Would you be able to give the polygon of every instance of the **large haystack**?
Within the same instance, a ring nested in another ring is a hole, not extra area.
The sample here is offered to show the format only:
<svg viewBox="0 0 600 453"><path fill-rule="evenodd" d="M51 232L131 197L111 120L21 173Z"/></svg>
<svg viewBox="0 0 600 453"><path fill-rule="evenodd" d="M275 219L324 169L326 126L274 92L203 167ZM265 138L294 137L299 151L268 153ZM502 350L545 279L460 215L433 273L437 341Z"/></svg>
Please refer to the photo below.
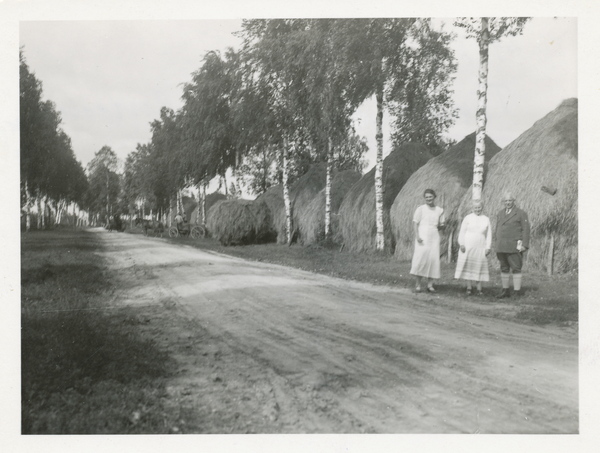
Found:
<svg viewBox="0 0 600 453"><path fill-rule="evenodd" d="M291 186L289 192L292 215L292 236L293 240L297 240L298 236L298 228L299 218L297 212L307 206L318 193L325 187L326 179L326 165L322 163L312 165L307 173L302 176ZM278 185L269 189L269 190L257 198L257 201L262 200L266 202L271 210L273 221L272 225L277 233L277 242L283 244L287 242L286 233L286 216L282 186Z"/></svg>
<svg viewBox="0 0 600 453"><path fill-rule="evenodd" d="M290 199L292 215L292 241L301 241L299 235L300 213L304 211L321 190L325 188L326 182L326 163L320 163L311 166L307 173L298 179L290 188ZM282 213L285 220L285 209Z"/></svg>
<svg viewBox="0 0 600 453"><path fill-rule="evenodd" d="M436 204L444 208L447 227L441 235L441 253L447 253L449 238L456 242L457 230L460 226L460 220L458 214L458 207L465 192L469 190L473 180L473 166L475 146L475 132L466 137L454 146L438 156L430 160L413 174L399 192L390 210L390 217L393 235L396 242L395 255L400 259L411 259L414 248L414 238L412 220L415 209L424 202L423 195L424 190L428 188L435 190L437 197ZM486 136L486 161L497 154L501 150L490 138ZM484 166L484 175L487 171L487 162Z"/></svg>
<svg viewBox="0 0 600 453"><path fill-rule="evenodd" d="M195 199L187 196L182 196L182 203L186 219L191 220L192 218L193 213L197 208L198 204Z"/></svg>
<svg viewBox="0 0 600 453"><path fill-rule="evenodd" d="M226 195L216 192L206 195L205 206L206 212L208 218L208 213L211 207L219 201L227 199ZM201 207L201 202L197 202L196 207L191 214L187 217L191 223L202 223L202 215L200 211Z"/></svg>
<svg viewBox="0 0 600 453"><path fill-rule="evenodd" d="M503 208L502 197L504 190L509 189L516 198L516 204L528 214L531 226L530 247L525 264L541 270L564 272L577 269L578 263L578 100L573 98L564 101L554 110L541 119L507 146L490 161L489 171L482 195L485 204L484 211L490 218L494 230L498 211ZM468 191L462 199L459 211L461 218L471 211L471 195ZM497 261L494 257L491 261L497 267Z"/></svg>
<svg viewBox="0 0 600 453"><path fill-rule="evenodd" d="M376 250L376 233L375 190L374 185L375 167L358 181L347 193L339 210L339 225L343 242L347 249L359 252ZM397 194L412 174L432 157L429 151L424 145L415 143L407 143L396 149L385 158L383 164L383 181L384 195L383 204L385 245L386 251L392 251L395 245L391 231L389 211Z"/></svg>
<svg viewBox="0 0 600 453"><path fill-rule="evenodd" d="M275 235L277 243L285 243L286 240L285 235L285 208L283 196L283 188L281 184L269 188L265 193L256 198L257 202L263 201L268 206L271 213L271 217L272 221L271 228ZM283 217L281 214L283 212Z"/></svg>
<svg viewBox="0 0 600 453"><path fill-rule="evenodd" d="M224 245L240 245L269 242L275 239L270 237L271 231L271 212L265 202L239 199L232 199L230 200L222 200L212 206L207 215L207 227L212 237L218 240Z"/></svg>
<svg viewBox="0 0 600 453"><path fill-rule="evenodd" d="M317 243L325 239L325 203L326 199L325 188L323 188L312 200L309 204L299 207L296 212L298 235L298 240L304 244L312 244ZM347 171L335 172L333 178L331 186L331 236L335 242L340 240L339 229L338 212L344 197L350 188L361 178L361 174L355 171L349 170Z"/></svg>

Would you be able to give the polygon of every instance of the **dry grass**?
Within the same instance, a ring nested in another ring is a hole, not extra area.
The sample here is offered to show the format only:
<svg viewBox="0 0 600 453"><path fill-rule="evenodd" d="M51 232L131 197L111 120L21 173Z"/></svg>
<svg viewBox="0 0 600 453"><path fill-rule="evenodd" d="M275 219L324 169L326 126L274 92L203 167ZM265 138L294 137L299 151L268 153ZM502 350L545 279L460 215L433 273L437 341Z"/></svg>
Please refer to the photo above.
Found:
<svg viewBox="0 0 600 453"><path fill-rule="evenodd" d="M375 167L356 183L346 194L339 210L339 223L342 239L347 249L357 252L370 252L376 249L375 187L374 189ZM412 174L432 157L428 149L422 144L408 143L396 149L385 158L383 164L383 181L384 197L383 201L385 246L387 252L394 251L395 244L391 229L390 217L389 215L392 204L398 193Z"/></svg>
<svg viewBox="0 0 600 453"><path fill-rule="evenodd" d="M414 243L412 219L414 212L418 206L424 203L423 195L424 189L431 188L437 193L436 204L444 209L446 224L446 229L441 235L441 253L448 251L448 241L451 236L455 244L461 220L458 214L458 208L462 198L472 184L473 176L473 163L475 147L475 133L472 133L448 150L429 161L416 171L412 175L398 194L390 210L390 217L392 228L392 233L396 242L395 255L400 259L411 259L414 247ZM490 159L501 150L490 138L486 136L486 159ZM484 170L488 167L486 163Z"/></svg>
<svg viewBox="0 0 600 453"><path fill-rule="evenodd" d="M232 199L230 200L222 200L212 206L207 216L208 220L207 227L212 237L218 240L225 245L237 245L269 242L274 240L270 210L265 202L239 199Z"/></svg>
<svg viewBox="0 0 600 453"><path fill-rule="evenodd" d="M483 192L484 209L495 229L496 213L503 208L502 201L503 192L508 189L516 198L516 204L528 214L531 226L530 248L527 254L528 265L541 270L547 270L550 238L554 235L554 271L559 272L570 272L578 267L578 124L577 99L568 99L522 134L499 153L490 161L488 177ZM469 191L460 202L459 213L462 217L470 211L471 200ZM543 187L557 190L554 195L544 192Z"/></svg>

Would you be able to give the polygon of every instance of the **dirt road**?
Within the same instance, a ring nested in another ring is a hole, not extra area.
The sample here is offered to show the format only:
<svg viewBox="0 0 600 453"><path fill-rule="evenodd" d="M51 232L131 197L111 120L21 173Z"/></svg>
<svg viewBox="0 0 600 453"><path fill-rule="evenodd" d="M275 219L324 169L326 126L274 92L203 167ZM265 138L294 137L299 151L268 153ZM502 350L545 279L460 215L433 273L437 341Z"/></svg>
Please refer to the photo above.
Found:
<svg viewBox="0 0 600 453"><path fill-rule="evenodd" d="M576 330L526 326L476 315L464 302L439 295L415 294L403 288L382 287L332 278L280 266L246 261L169 243L162 239L95 230L106 244L106 257L120 275L114 303L147 306L146 331L176 359L176 371L168 386L170 400L184 408L174 432L231 433L578 433L578 347Z"/></svg>

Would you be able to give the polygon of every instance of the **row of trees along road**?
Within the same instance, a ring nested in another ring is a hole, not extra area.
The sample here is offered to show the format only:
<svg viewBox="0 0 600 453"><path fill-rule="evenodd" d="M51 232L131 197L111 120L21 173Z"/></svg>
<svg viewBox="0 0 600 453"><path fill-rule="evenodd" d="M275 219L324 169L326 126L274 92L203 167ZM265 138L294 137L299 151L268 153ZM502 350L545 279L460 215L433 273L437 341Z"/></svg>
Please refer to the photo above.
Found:
<svg viewBox="0 0 600 453"><path fill-rule="evenodd" d="M45 228L46 206L53 208L59 223L61 215L72 202L82 207L85 202L84 198L87 192L88 181L81 163L77 161L73 152L70 138L61 128L61 117L53 102L48 100L44 101L42 83L28 67L22 50L20 51L20 183L21 206L25 212L27 231L31 226L31 208L37 204L37 228Z"/></svg>
<svg viewBox="0 0 600 453"><path fill-rule="evenodd" d="M247 20L242 22L240 51L229 49L223 55L215 51L208 52L190 82L183 84L182 107L178 112L163 106L159 118L151 123L152 139L126 156L123 173L119 175L116 154L108 145L99 150L88 166L88 179L73 155L69 137L59 128L60 116L50 101L43 102L41 84L29 70L21 53L21 160L22 204L26 206L50 200L58 205L75 202L89 210L90 214L103 219L114 212L137 211L172 212L183 188L197 186L204 199L207 184L215 177L224 178L228 169L233 173L232 194L240 193L242 184L257 196L279 182L283 187L288 232L292 230L289 185L315 162L327 162L325 233L330 234L330 199L333 168L363 170L366 144L354 131L350 117L367 98L376 97L376 201L377 249L383 250L383 114L387 111L392 120L392 145L415 140L440 153L449 143L442 137L457 117L451 86L457 66L450 44L455 35L433 27L429 19L405 19L303 19ZM468 36L479 41L480 61L473 197L480 198L483 178L488 45L502 37L521 33L527 18L461 18L454 25L465 28ZM202 219L206 218L202 203Z"/></svg>
<svg viewBox="0 0 600 453"><path fill-rule="evenodd" d="M456 68L454 54L449 45L454 36L442 29L436 30L428 19L280 19L275 20L244 20L239 35L243 41L240 51L229 49L222 55L214 50L206 54L200 68L183 87L183 107L176 112L163 106L159 119L151 123L152 138L150 143L138 146L127 158L124 178L125 196L131 203L140 199L150 202L155 212L172 208L177 194L182 188L197 185L201 194L205 193L206 185L216 176L224 177L228 168L233 172L233 192L239 192L242 181L256 194L264 193L272 184L282 183L287 220L287 232L291 231L291 209L289 187L294 178L304 173L312 162L327 162L326 205L326 227L329 234L332 168L362 170L365 142L356 136L351 119L352 115L365 100L375 95L377 102L377 141L376 180L378 247L383 249L383 189L382 185L383 143L382 125L384 110L392 116L392 142L419 141L441 151L445 146L443 135L454 121L456 111L453 105L451 85Z"/></svg>

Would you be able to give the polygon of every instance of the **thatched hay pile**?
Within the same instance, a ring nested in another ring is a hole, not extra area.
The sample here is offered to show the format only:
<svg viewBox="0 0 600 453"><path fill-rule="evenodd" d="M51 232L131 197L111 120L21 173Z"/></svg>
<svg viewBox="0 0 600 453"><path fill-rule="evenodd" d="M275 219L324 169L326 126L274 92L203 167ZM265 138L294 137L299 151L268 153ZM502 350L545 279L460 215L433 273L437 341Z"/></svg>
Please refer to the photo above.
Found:
<svg viewBox="0 0 600 453"><path fill-rule="evenodd" d="M548 271L551 266L555 272L566 272L576 269L578 265L578 104L576 97L564 101L554 110L541 119L507 146L490 161L489 171L483 193L484 213L489 216L494 230L498 211L503 209L502 196L505 190L510 190L516 198L516 205L527 212L531 226L530 248L527 254L527 266ZM468 191L461 201L459 212L461 218L471 211L471 195ZM497 260L492 258L492 263L497 267Z"/></svg>
<svg viewBox="0 0 600 453"><path fill-rule="evenodd" d="M307 206L318 193L325 187L326 181L326 165L322 163L312 165L307 173L298 179L290 188L290 200L292 215L292 236L293 240L297 240L298 236L298 228L299 218L297 212ZM256 199L264 201L268 204L272 214L273 221L272 225L277 234L277 242L283 244L287 242L286 233L286 216L282 186L278 185L270 189Z"/></svg>
<svg viewBox="0 0 600 453"><path fill-rule="evenodd" d="M315 244L325 239L325 204L326 200L325 187L306 205L300 205L296 211L298 233L299 241L305 244ZM355 171L349 170L347 171L335 172L331 184L331 238L336 242L340 241L338 212L344 197L350 188L361 178L361 174Z"/></svg>
<svg viewBox="0 0 600 453"><path fill-rule="evenodd" d="M193 212L197 209L198 205L198 204L195 199L187 196L182 196L182 202L184 213L185 213L186 219L191 220Z"/></svg>
<svg viewBox="0 0 600 453"><path fill-rule="evenodd" d="M221 200L212 206L207 215L207 227L212 237L218 240L224 245L244 245L248 244L269 242L273 241L271 225L271 213L266 203L264 202L239 199Z"/></svg>
<svg viewBox="0 0 600 453"><path fill-rule="evenodd" d="M264 193L257 197L256 202L264 202L268 207L271 213L272 222L270 227L278 243L285 243L286 240L285 235L285 207L283 197L283 186L280 184L270 188ZM283 217L281 214L283 212Z"/></svg>
<svg viewBox="0 0 600 453"><path fill-rule="evenodd" d="M445 254L448 249L448 242L451 237L455 243L462 219L458 215L458 207L464 194L471 186L473 179L473 166L475 146L475 133L472 133L451 148L429 161L416 171L412 175L397 195L390 210L390 217L393 235L396 242L395 256L401 259L411 259L414 248L414 238L412 220L414 212L418 206L424 203L423 195L424 189L431 188L437 193L436 205L441 206L444 210L446 222L446 228L441 235L441 244L440 251ZM498 153L501 149L487 136L485 141L486 151L486 162ZM487 162L484 166L484 176L487 172Z"/></svg>
<svg viewBox="0 0 600 453"><path fill-rule="evenodd" d="M375 167L358 181L346 194L339 210L339 228L346 248L353 251L376 251L376 243L375 186L374 188ZM432 157L429 151L424 145L416 143L407 143L396 149L385 158L383 164L383 183L384 193L383 208L385 244L386 251L393 251L395 244L392 236L389 215L389 210L397 194L412 174Z"/></svg>
<svg viewBox="0 0 600 453"><path fill-rule="evenodd" d="M226 195L216 192L206 195L205 206L206 212L208 218L208 213L211 207L219 201L227 199ZM202 223L201 205L201 201L198 201L195 209L187 217L190 223Z"/></svg>

